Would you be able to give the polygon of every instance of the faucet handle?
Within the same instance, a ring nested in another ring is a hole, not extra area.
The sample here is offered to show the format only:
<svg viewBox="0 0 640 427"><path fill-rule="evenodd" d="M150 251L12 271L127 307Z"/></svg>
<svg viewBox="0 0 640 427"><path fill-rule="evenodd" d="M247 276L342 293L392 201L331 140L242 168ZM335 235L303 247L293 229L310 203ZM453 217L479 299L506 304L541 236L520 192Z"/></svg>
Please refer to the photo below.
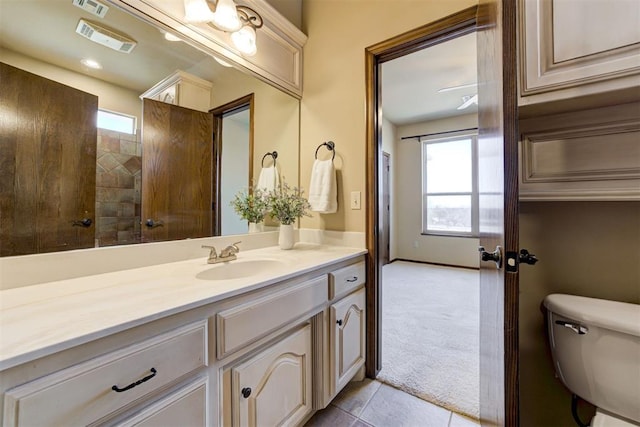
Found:
<svg viewBox="0 0 640 427"><path fill-rule="evenodd" d="M235 250L237 252L241 251L240 250L240 249L237 245L243 242L239 241L237 242L236 242L231 245Z"/></svg>
<svg viewBox="0 0 640 427"><path fill-rule="evenodd" d="M213 246L206 245L202 245L202 248L209 249L210 249L210 253L209 258L215 258L217 257L217 253L215 247Z"/></svg>

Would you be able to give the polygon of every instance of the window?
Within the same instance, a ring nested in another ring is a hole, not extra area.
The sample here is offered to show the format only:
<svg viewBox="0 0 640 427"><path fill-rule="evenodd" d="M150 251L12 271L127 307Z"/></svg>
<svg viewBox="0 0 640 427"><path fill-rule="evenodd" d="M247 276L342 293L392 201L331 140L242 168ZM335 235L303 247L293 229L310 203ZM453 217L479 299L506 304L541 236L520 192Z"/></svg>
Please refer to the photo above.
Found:
<svg viewBox="0 0 640 427"><path fill-rule="evenodd" d="M98 109L97 124L98 128L106 129L129 134L136 134L136 117L120 113L113 112L106 110Z"/></svg>
<svg viewBox="0 0 640 427"><path fill-rule="evenodd" d="M467 236L478 236L478 206L477 163L477 136L473 134L453 134L443 138L422 140L423 176L423 199L422 204L423 234L433 234Z"/></svg>

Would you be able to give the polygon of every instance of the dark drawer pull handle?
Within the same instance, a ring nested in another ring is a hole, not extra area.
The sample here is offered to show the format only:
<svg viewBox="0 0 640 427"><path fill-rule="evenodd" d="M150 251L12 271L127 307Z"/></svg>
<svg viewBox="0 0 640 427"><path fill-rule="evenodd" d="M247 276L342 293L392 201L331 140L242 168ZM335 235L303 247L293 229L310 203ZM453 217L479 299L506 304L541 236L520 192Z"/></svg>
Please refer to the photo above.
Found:
<svg viewBox="0 0 640 427"><path fill-rule="evenodd" d="M342 326L343 322L344 321L340 319L339 321L338 319L336 323L340 326Z"/></svg>
<svg viewBox="0 0 640 427"><path fill-rule="evenodd" d="M112 385L112 390L116 391L117 392L123 392L131 389L149 380L155 376L156 376L157 372L156 368L151 368L150 370L151 374L135 382L130 384L124 388L120 388L116 385Z"/></svg>
<svg viewBox="0 0 640 427"><path fill-rule="evenodd" d="M350 279L346 279L347 282L354 282L358 280L358 278L359 277L355 276Z"/></svg>
<svg viewBox="0 0 640 427"><path fill-rule="evenodd" d="M246 387L241 390L242 395L244 398L248 398L251 395L252 389L248 387Z"/></svg>

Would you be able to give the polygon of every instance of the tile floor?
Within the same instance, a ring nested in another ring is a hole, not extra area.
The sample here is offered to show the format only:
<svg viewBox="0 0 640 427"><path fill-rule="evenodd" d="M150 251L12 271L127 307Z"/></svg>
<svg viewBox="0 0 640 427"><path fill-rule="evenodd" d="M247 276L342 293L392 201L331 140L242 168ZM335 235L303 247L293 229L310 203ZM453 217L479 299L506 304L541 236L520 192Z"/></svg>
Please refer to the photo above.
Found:
<svg viewBox="0 0 640 427"><path fill-rule="evenodd" d="M473 419L467 418L408 394L375 380L367 379L361 382L353 381L347 385L328 407L316 413L307 423L304 427L402 427L478 427L479 423Z"/></svg>

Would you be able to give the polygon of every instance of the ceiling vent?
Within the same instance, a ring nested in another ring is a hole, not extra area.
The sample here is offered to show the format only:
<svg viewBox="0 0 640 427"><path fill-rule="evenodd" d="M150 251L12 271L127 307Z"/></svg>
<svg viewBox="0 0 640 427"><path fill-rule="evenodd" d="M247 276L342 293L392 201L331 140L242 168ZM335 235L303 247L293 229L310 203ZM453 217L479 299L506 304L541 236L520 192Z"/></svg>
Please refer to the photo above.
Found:
<svg viewBox="0 0 640 427"><path fill-rule="evenodd" d="M72 4L92 14L101 18L104 18L109 8L109 7L101 3L94 0L72 0Z"/></svg>
<svg viewBox="0 0 640 427"><path fill-rule="evenodd" d="M137 42L123 34L120 34L89 21L82 19L80 19L75 32L92 41L120 52L129 53L133 50L137 43Z"/></svg>

